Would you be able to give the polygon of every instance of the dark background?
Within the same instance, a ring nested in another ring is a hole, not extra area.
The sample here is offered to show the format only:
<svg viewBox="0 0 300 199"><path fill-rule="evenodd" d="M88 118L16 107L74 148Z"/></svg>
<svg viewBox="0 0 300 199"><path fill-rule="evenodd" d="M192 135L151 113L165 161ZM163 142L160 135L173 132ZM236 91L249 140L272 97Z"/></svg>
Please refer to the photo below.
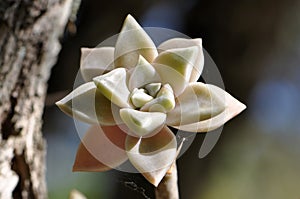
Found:
<svg viewBox="0 0 300 199"><path fill-rule="evenodd" d="M204 135L199 133L188 151L178 161L180 193L182 199L277 199L287 198L296 199L300 198L300 138L299 107L300 97L300 1L294 0L279 1L275 0L172 0L151 1L147 0L117 1L83 0L75 24L77 28L76 34L66 31L62 40L62 50L49 82L49 98L61 91L72 91L75 77L79 68L80 47L94 47L108 37L119 32L124 19L128 13L132 14L141 25L168 28L179 31L193 38L203 38L203 45L215 62L219 69L228 92L247 105L247 109L243 113L226 124L217 145L209 155L202 159L197 158ZM80 141L74 127L73 120L58 110L50 100L46 108L44 118L44 132L48 142L47 178L50 198L67 198L69 191L75 187L89 198L102 198L106 199L123 198L153 198L153 188L141 176L112 171L101 173L72 173L71 170L77 147Z"/></svg>

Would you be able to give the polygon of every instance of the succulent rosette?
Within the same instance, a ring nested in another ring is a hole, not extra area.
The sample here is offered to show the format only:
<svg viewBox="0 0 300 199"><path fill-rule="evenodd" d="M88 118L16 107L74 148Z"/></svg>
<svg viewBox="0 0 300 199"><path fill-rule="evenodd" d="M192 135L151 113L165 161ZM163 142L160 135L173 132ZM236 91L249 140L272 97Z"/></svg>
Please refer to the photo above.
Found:
<svg viewBox="0 0 300 199"><path fill-rule="evenodd" d="M178 154L178 145L175 135L168 127L191 132L207 132L217 128L245 109L245 105L241 103L219 87L213 85L197 82L202 72L204 61L201 39L192 39L174 38L161 43L157 48L150 37L132 16L128 15L116 42L115 47L83 48L81 59L81 73L86 83L78 87L64 98L56 103L62 111L76 119L86 122L92 125L83 138L78 149L73 169L75 171L104 171L117 167L129 159L131 163L148 181L157 186L175 161Z"/></svg>

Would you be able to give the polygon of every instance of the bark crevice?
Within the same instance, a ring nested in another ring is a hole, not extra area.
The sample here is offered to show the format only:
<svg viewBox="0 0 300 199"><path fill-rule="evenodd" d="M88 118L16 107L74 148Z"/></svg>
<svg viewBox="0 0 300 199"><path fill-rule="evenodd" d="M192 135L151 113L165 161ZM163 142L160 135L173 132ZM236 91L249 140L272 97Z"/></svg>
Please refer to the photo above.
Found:
<svg viewBox="0 0 300 199"><path fill-rule="evenodd" d="M17 103L17 99L11 96L10 98L11 106L11 107L6 115L5 119L3 120L1 129L3 133L2 134L2 139L6 140L10 137L8 136L17 135L19 134L14 130L15 122L13 122L13 117L15 113L15 107Z"/></svg>
<svg viewBox="0 0 300 199"><path fill-rule="evenodd" d="M18 183L14 190L13 191L13 195L12 193L14 199L25 198L35 199L36 198L33 190L31 179L30 169L27 162L26 161L25 154L24 152L21 154L14 153L14 157L12 160L12 170L18 175L19 179Z"/></svg>

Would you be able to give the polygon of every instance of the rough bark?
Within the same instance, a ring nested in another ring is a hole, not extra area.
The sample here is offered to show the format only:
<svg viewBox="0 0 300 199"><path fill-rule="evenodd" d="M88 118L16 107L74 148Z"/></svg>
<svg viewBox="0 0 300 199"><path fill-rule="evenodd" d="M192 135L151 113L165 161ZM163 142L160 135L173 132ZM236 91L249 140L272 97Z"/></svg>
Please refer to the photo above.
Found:
<svg viewBox="0 0 300 199"><path fill-rule="evenodd" d="M155 193L156 199L179 199L178 181L177 172L177 168L176 163L174 163L171 168L168 172L155 190Z"/></svg>
<svg viewBox="0 0 300 199"><path fill-rule="evenodd" d="M72 0L1 0L0 3L0 199L19 198L47 198L45 179L45 153L46 143L41 134L42 116L47 86L47 81L49 77L51 68L55 61L60 48L58 40L63 31L71 10Z"/></svg>

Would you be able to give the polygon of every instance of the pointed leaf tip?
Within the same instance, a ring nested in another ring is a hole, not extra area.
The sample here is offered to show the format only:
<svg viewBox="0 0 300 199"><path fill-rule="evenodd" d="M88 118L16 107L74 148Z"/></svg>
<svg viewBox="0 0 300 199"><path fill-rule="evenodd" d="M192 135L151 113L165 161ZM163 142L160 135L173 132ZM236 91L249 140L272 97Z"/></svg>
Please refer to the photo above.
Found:
<svg viewBox="0 0 300 199"><path fill-rule="evenodd" d="M63 112L72 117L81 121L92 124L113 125L120 122L120 118L118 113L120 109L115 105L110 102L102 93L98 91L94 83L92 82L88 82L76 88L76 89L59 101L55 103Z"/></svg>
<svg viewBox="0 0 300 199"><path fill-rule="evenodd" d="M157 186L163 178L176 159L176 150L177 144L175 136L169 128L165 126L160 132L151 137L147 138L138 138L127 136L126 143L125 147L130 161L142 174L147 180L155 186Z"/></svg>
<svg viewBox="0 0 300 199"><path fill-rule="evenodd" d="M87 171L91 171L98 172L107 171L111 169L111 168L106 165L102 163L93 156L87 149L84 145L85 144L80 143L76 156L74 164L72 170L74 172Z"/></svg>
<svg viewBox="0 0 300 199"><path fill-rule="evenodd" d="M109 170L116 167L120 165L128 159L125 150L125 144L126 134L117 126L102 126L94 125L88 130L86 134L83 138L78 148L73 168L73 171L91 171L100 172Z"/></svg>
<svg viewBox="0 0 300 199"><path fill-rule="evenodd" d="M158 54L156 47L152 40L149 36L131 15L128 15L125 20L115 46L115 51L114 55L115 61L115 66L118 67L133 68L137 63L140 55L142 55L147 61L151 63Z"/></svg>
<svg viewBox="0 0 300 199"><path fill-rule="evenodd" d="M195 132L204 132L211 131L218 128L223 125L232 118L244 110L247 107L228 93L222 89L216 86L208 84L204 84L199 82L190 83L190 84L185 91L177 100L177 104L175 109L169 113L168 117L167 124L175 128L186 131ZM195 104L198 104L195 109Z"/></svg>

